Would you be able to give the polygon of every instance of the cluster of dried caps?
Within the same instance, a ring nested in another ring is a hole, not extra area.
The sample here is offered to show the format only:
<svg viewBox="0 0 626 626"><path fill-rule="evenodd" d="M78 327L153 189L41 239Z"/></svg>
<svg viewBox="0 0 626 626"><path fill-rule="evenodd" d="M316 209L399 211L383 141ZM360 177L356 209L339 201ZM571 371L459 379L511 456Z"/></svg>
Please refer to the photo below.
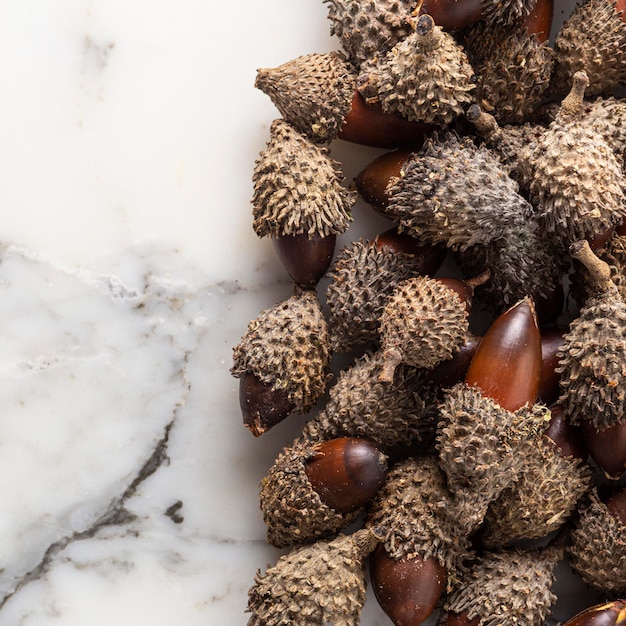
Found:
<svg viewBox="0 0 626 626"><path fill-rule="evenodd" d="M318 404L297 438L282 450L260 485L260 504L270 544L287 552L255 578L249 593L249 625L358 625L365 596L366 563L380 607L397 626L417 625L436 613L439 625L540 625L551 615L555 564L566 558L600 603L571 619L570 624L626 624L626 506L626 185L625 172L626 104L613 91L626 82L626 29L621 6L609 0L583 0L550 45L547 41L552 11L551 0L422 0L323 0L343 51L302 56L275 68L258 70L256 86L270 97L280 112L254 170L253 227L259 237L270 237L294 284L293 295L253 319L234 351L233 375L240 379L240 399L245 425L257 438L293 413L308 414ZM348 231L357 194L390 221L390 228L372 240L357 240L336 251L337 236ZM388 149L347 185L329 147L336 138ZM334 377L330 363L335 354L349 355L350 362ZM483 332L476 331L476 311L489 322ZM448 276L444 259L453 259L458 274Z"/></svg>

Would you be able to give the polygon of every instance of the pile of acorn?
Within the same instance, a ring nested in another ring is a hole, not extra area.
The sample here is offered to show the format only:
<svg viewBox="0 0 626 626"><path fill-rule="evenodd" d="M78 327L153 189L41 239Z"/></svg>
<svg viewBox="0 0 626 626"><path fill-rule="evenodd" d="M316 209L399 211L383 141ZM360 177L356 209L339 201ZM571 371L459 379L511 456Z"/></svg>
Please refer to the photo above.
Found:
<svg viewBox="0 0 626 626"><path fill-rule="evenodd" d="M583 0L549 44L552 0L323 0L343 51L301 56L275 68L259 70L255 85L270 97L280 112L254 168L253 227L258 237L270 237L294 285L293 296L258 314L234 348L232 374L239 379L244 424L257 438L291 414L310 415L297 439L282 450L260 485L260 505L270 544L288 551L263 572L258 571L249 592L249 626L349 626L358 624L365 597L366 566L379 604L396 626L416 625L437 614L440 626L540 626L550 617L556 564L565 559L599 601L567 624L626 625L626 541L626 101L615 96L615 89L626 82L626 28L620 6L609 0ZM337 236L347 231L357 195L390 221L390 227L372 240L359 239L336 251ZM337 139L388 149L347 184L329 146ZM346 354L348 365L333 374L332 356ZM489 323L477 333L476 314ZM459 274L446 275L451 260Z"/></svg>

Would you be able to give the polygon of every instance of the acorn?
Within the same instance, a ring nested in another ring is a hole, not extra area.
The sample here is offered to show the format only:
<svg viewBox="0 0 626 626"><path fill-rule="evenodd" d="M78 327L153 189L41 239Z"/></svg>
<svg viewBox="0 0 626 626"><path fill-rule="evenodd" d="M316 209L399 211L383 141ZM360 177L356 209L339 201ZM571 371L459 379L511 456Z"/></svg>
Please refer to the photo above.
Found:
<svg viewBox="0 0 626 626"><path fill-rule="evenodd" d="M437 626L451 626L455 624L477 624L491 626L515 626L543 624L556 600L556 596L551 590L555 577L554 570L563 553L560 546L549 546L541 549L524 550L517 548L484 553L472 566L465 578L444 601L443 611Z"/></svg>
<svg viewBox="0 0 626 626"><path fill-rule="evenodd" d="M556 35L554 43L555 57L555 64L553 76L553 92L566 93L569 85L577 71L584 71L588 74L590 82L587 91L588 95L610 95L615 87L626 80L626 26L623 20L623 3L612 0L586 0L577 4L569 18L565 21Z"/></svg>
<svg viewBox="0 0 626 626"><path fill-rule="evenodd" d="M305 442L297 441L283 449L266 475L261 481L260 506L267 529L268 542L277 547L298 545L329 537L353 523L362 512L366 502L370 500L383 482L387 468L387 460L374 445L365 440L352 438L340 438L312 445Z"/></svg>
<svg viewBox="0 0 626 626"><path fill-rule="evenodd" d="M558 401L564 405L572 423L579 424L586 421L597 429L602 430L625 421L626 391L626 306L611 278L610 267L593 253L587 241L583 240L571 244L570 255L587 267L590 279L588 297L578 316L570 324L562 345L558 352L561 395Z"/></svg>
<svg viewBox="0 0 626 626"><path fill-rule="evenodd" d="M553 404L558 399L560 388L559 384L560 376L556 371L558 364L558 350L563 343L563 339L565 330L559 327L549 327L541 330L541 346L542 358L539 389L537 394L540 401L547 405Z"/></svg>
<svg viewBox="0 0 626 626"><path fill-rule="evenodd" d="M358 90L370 106L380 107L383 111L398 113L408 120L427 124L446 125L462 114L464 106L471 102L474 85L472 81L473 73L465 52L452 36L436 25L431 16L423 14L412 23L414 32L400 41L387 53L361 72L357 85Z"/></svg>
<svg viewBox="0 0 626 626"><path fill-rule="evenodd" d="M327 324L315 291L298 289L291 297L261 312L257 318L249 323L246 331L240 341L233 349L233 365L230 371L235 378L240 378L240 394L244 423L256 437L261 435L292 412L304 414L313 406L326 390L330 368L330 340Z"/></svg>
<svg viewBox="0 0 626 626"><path fill-rule="evenodd" d="M570 544L567 548L570 556L571 567L591 588L607 597L618 597L626 592L626 488L623 487L605 501L601 501L596 488L592 488L588 495L588 502L581 506L575 525L570 534Z"/></svg>
<svg viewBox="0 0 626 626"><path fill-rule="evenodd" d="M421 372L409 366L399 366L392 384L380 382L378 378L383 366L383 354L379 352L362 354L347 368L339 372L335 384L330 387L325 408L303 426L302 437L311 443L322 441L336 437L359 437L369 440L387 453L392 449L400 447L419 449L426 449L434 437L436 410L436 399L434 391Z"/></svg>
<svg viewBox="0 0 626 626"><path fill-rule="evenodd" d="M417 246L409 253L390 245L379 245L374 241L365 241L361 239L344 247L338 254L328 274L330 280L326 289L326 300L329 310L329 326L333 350L337 352L347 352L355 346L379 342L380 317L389 296L401 281L419 275L423 272L434 273L444 259L444 251L426 246Z"/></svg>
<svg viewBox="0 0 626 626"><path fill-rule="evenodd" d="M582 433L591 458L602 471L608 480L619 480L626 472L626 419L612 426L602 429L598 429L590 423L586 421L581 424Z"/></svg>
<svg viewBox="0 0 626 626"><path fill-rule="evenodd" d="M303 626L323 626L329 623L356 626L359 622L361 611L365 601L366 589L364 560L379 542L376 531L362 528L351 535L341 535L329 541L320 541L293 550L280 558L262 574L259 569L256 573L253 586L249 589L247 610L251 615L247 626L283 626L287 624L297 624Z"/></svg>
<svg viewBox="0 0 626 626"><path fill-rule="evenodd" d="M559 249L565 251L573 241L592 236L620 222L625 217L624 181L621 164L613 151L593 127L587 124L584 118L584 104L583 97L589 80L585 72L577 72L574 76L571 90L562 103L556 118L537 142L530 158L533 173L530 185L531 198L537 209L537 218Z"/></svg>
<svg viewBox="0 0 626 626"><path fill-rule="evenodd" d="M277 255L295 284L305 289L313 289L328 270L332 262L336 244L336 234L321 236L316 235L310 236L305 233L290 235L282 235L272 239Z"/></svg>
<svg viewBox="0 0 626 626"><path fill-rule="evenodd" d="M578 613L567 621L563 626L626 626L626 600L621 599L591 606Z"/></svg>
<svg viewBox="0 0 626 626"><path fill-rule="evenodd" d="M432 369L425 372L426 379L434 385L439 390L449 388L453 386L464 379L470 364L475 354L482 337L475 335L470 332L465 336L465 341L457 350L450 359L441 362Z"/></svg>

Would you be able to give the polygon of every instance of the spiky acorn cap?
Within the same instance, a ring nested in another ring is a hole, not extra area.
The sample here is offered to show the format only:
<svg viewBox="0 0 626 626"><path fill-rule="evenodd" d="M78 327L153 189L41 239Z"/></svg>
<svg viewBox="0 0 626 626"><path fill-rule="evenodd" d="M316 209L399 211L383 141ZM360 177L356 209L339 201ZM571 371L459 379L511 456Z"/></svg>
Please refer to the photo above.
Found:
<svg viewBox="0 0 626 626"><path fill-rule="evenodd" d="M341 535L330 541L319 541L313 544L301 547L279 558L275 565L268 567L264 574L257 570L253 587L249 589L247 612L252 613L247 626L286 626L296 624L300 626L322 626L329 623L345 626L355 626L359 624L360 614L365 601L366 589L364 560L380 541L372 529L361 529L350 535Z"/></svg>
<svg viewBox="0 0 626 626"><path fill-rule="evenodd" d="M537 0L484 0L481 2L482 8L482 20L491 26L504 25L512 25L521 23L524 17L530 14L537 4Z"/></svg>
<svg viewBox="0 0 626 626"><path fill-rule="evenodd" d="M388 555L395 560L433 557L445 567L451 580L456 579L458 572L463 569L463 561L469 557L471 551L469 539L458 519L449 515L453 497L446 485L445 476L439 467L436 457L426 456L419 458L409 458L399 463L389 471L387 478L371 505L366 522L367 526L386 528L382 542Z"/></svg>
<svg viewBox="0 0 626 626"><path fill-rule="evenodd" d="M305 54L274 68L262 68L257 70L255 86L269 96L285 120L300 132L316 143L327 143L337 137L342 123L350 108L356 85L356 74L354 69L342 54L336 52Z"/></svg>
<svg viewBox="0 0 626 626"><path fill-rule="evenodd" d="M411 121L429 124L446 125L461 114L465 106L471 102L474 86L472 79L474 72L463 49L452 36L435 24L431 16L425 14L416 19L414 32L401 41L374 66L361 73L357 88L370 106L379 107L386 112L398 114Z"/></svg>
<svg viewBox="0 0 626 626"><path fill-rule="evenodd" d="M535 626L544 623L550 612L552 606L557 599L551 588L555 580L555 568L563 553L562 547L549 546L545 548L531 550L513 549L484 553L475 563L457 589L444 600L444 610L458 614L466 613L468 621L478 618L480 626Z"/></svg>
<svg viewBox="0 0 626 626"><path fill-rule="evenodd" d="M475 99L482 106L492 113L500 124L519 124L527 121L537 106L542 102L549 87L553 63L553 51L547 44L542 43L523 26L494 26L481 21L470 28L464 36L463 41L469 60L477 75Z"/></svg>
<svg viewBox="0 0 626 626"><path fill-rule="evenodd" d="M563 404L572 424L579 424L586 421L599 430L613 426L626 420L626 304L612 280L610 267L592 252L587 242L583 240L572 245L571 254L586 266L592 279L587 300L581 308L578 317L572 321L557 354L559 364L556 370L560 375L561 395L558 402Z"/></svg>
<svg viewBox="0 0 626 626"><path fill-rule="evenodd" d="M538 439L549 419L549 413L546 408L539 405L525 406L514 412L506 410L479 390L464 383L459 383L447 391L440 406L440 421L438 427L436 447L438 451L440 464L446 475L449 488L456 493L470 492L483 495L485 502L491 502L510 484L516 479L524 464L518 450L521 445L531 444Z"/></svg>
<svg viewBox="0 0 626 626"><path fill-rule="evenodd" d="M480 536L481 544L492 549L505 546L519 540L543 538L562 527L567 521L575 509L577 504L591 486L592 471L588 465L573 457L565 457L548 442L544 436L530 445L521 445L518 452L523 459L523 466L515 483L505 489L490 505L486 513Z"/></svg>
<svg viewBox="0 0 626 626"><path fill-rule="evenodd" d="M416 256L394 251L386 247L379 249L374 242L360 240L347 245L339 252L333 265L327 274L330 280L326 290L326 300L329 310L329 327L333 351L346 352L355 346L378 342L380 316L388 297L400 282L419 273L421 265L419 260Z"/></svg>
<svg viewBox="0 0 626 626"><path fill-rule="evenodd" d="M592 126L603 138L614 152L621 162L624 162L624 153L626 150L626 100L612 97L604 98L599 97L585 105L585 117L586 123Z"/></svg>
<svg viewBox="0 0 626 626"><path fill-rule="evenodd" d="M579 514L574 527L570 533L570 540L567 550L569 554L571 567L587 584L600 593L618 596L626 593L626 524L617 516L612 514L598 495L597 489L593 487L589 492L587 501L580 507Z"/></svg>
<svg viewBox="0 0 626 626"><path fill-rule="evenodd" d="M351 209L357 196L341 185L343 177L338 163L329 157L328 149L316 145L281 118L272 123L267 148L256 161L253 177L254 188L253 199L253 227L258 237L302 234L324 236L342 233L348 228L352 220Z"/></svg>
<svg viewBox="0 0 626 626"><path fill-rule="evenodd" d="M312 487L305 471L307 461L316 456L317 452L314 445L297 441L283 449L266 475L261 481L260 498L260 506L267 529L268 542L279 548L310 543L323 538L328 538L355 521L363 509L348 513L342 513L333 509L323 502L319 495Z"/></svg>
<svg viewBox="0 0 626 626"><path fill-rule="evenodd" d="M593 127L585 123L583 97L588 80L585 72L576 72L570 93L563 101L556 118L539 140L532 155L533 177L530 186L530 193L537 210L537 217L556 242L564 249L573 241L600 233L621 221L626 216L625 185L621 163L613 151Z"/></svg>
<svg viewBox="0 0 626 626"><path fill-rule="evenodd" d="M390 199L387 213L408 231L422 241L433 244L442 244L453 250L463 250L478 244L487 245L499 238L509 229L517 225L521 226L533 208L518 192L518 184L512 180L496 155L483 145L478 146L468 137L461 138L453 132L429 138L421 149L405 163L401 176L390 181L388 188Z"/></svg>
<svg viewBox="0 0 626 626"><path fill-rule="evenodd" d="M400 366L392 384L383 383L378 380L384 362L382 352L371 354L365 353L346 369L340 372L335 384L328 390L328 399L324 408L304 426L302 436L310 442L321 441L337 437L360 437L370 441L385 451L398 446L426 448L434 437L436 409L436 392L425 382L423 373L409 366Z"/></svg>
<svg viewBox="0 0 626 626"><path fill-rule="evenodd" d="M553 92L566 93L576 72L582 70L588 74L590 83L587 89L587 95L611 94L615 87L626 80L626 24L623 22L614 0L585 0L578 3L570 17L563 24L554 40L555 60L553 75Z"/></svg>
<svg viewBox="0 0 626 626"><path fill-rule="evenodd" d="M331 34L338 37L343 48L350 60L358 66L374 61L378 55L383 54L412 32L410 21L412 11L416 4L415 0L323 0L328 6L328 17L331 22Z"/></svg>
<svg viewBox="0 0 626 626"><path fill-rule="evenodd" d="M291 297L261 312L257 318L250 322L245 333L233 350L233 360L232 375L237 378L249 371L264 383L287 393L296 413L306 413L325 391L328 382L331 356L328 327L315 290L298 290Z"/></svg>
<svg viewBox="0 0 626 626"><path fill-rule="evenodd" d="M386 382L393 382L395 369L401 362L418 368L431 369L441 362L450 358L464 343L469 331L469 317L466 304L457 291L451 288L440 280L425 276L418 276L401 282L390 296L383 310L380 321L381 348L383 352L384 365L379 380Z"/></svg>

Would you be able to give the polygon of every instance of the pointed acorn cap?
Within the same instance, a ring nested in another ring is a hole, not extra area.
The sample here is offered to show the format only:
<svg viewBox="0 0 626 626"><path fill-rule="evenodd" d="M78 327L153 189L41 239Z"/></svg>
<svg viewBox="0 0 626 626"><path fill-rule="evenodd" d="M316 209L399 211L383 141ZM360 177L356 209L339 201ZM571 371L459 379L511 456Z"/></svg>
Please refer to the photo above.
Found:
<svg viewBox="0 0 626 626"><path fill-rule="evenodd" d="M315 291L297 291L289 298L261 312L255 320L251 321L240 341L233 349L233 366L230 373L237 378L250 371L264 383L275 389L284 390L296 413L306 413L325 391L328 380L330 360L330 341L327 324Z"/></svg>
<svg viewBox="0 0 626 626"><path fill-rule="evenodd" d="M554 40L555 64L553 75L554 90L561 93L566 93L576 72L582 70L588 73L590 82L587 92L588 96L612 93L615 87L626 80L626 26L613 0L586 0L577 4L570 17L564 22Z"/></svg>
<svg viewBox="0 0 626 626"><path fill-rule="evenodd" d="M564 405L571 423L579 424L586 420L600 430L626 421L626 305L612 279L610 266L594 255L585 239L572 244L571 254L588 268L591 280L589 296L577 317L571 323L558 352L561 393L558 402Z"/></svg>
<svg viewBox="0 0 626 626"><path fill-rule="evenodd" d="M313 489L305 471L307 461L316 455L315 446L295 441L291 446L285 447L278 456L267 474L261 481L260 498L260 506L267 529L267 538L269 543L280 548L308 543L332 536L355 521L362 509L349 513L342 513L330 507L322 501L319 494Z"/></svg>
<svg viewBox="0 0 626 626"><path fill-rule="evenodd" d="M329 541L320 541L297 549L279 558L277 562L263 573L257 572L253 586L249 589L247 612L252 613L247 626L283 626L296 623L300 626L323 626L328 623L357 626L365 599L365 557L378 545L379 539L375 531L362 528L351 535L341 535Z"/></svg>
<svg viewBox="0 0 626 626"><path fill-rule="evenodd" d="M279 111L284 119L300 132L316 143L327 143L336 138L344 119L349 111L356 86L356 72L341 53L334 52L303 55L274 68L262 68L257 71L255 86L268 95Z"/></svg>
<svg viewBox="0 0 626 626"><path fill-rule="evenodd" d="M386 450L397 446L426 448L434 437L437 400L433 389L427 383L423 374L414 368L401 366L392 384L382 383L378 379L383 367L383 353L377 352L373 354L366 354L356 359L352 365L340 372L335 384L328 390L328 401L323 409L303 427L303 437L311 442L346 436L364 438Z"/></svg>
<svg viewBox="0 0 626 626"><path fill-rule="evenodd" d="M254 188L253 199L253 227L258 237L303 234L325 236L345 232L352 221L351 211L356 195L341 185L343 177L338 163L330 158L327 149L317 146L284 120L276 120L271 124L270 137L266 150L262 152L256 162L253 177Z"/></svg>
<svg viewBox="0 0 626 626"><path fill-rule="evenodd" d="M415 21L415 31L400 42L374 66L361 74L357 88L370 105L379 107L385 112L396 113L408 120L429 124L446 125L461 114L465 106L471 102L474 85L472 81L473 72L464 50L451 36L435 24L431 16L423 14Z"/></svg>
<svg viewBox="0 0 626 626"><path fill-rule="evenodd" d="M612 97L603 98L599 97L586 104L586 120L603 138L619 159L624 163L624 153L626 149L626 100Z"/></svg>
<svg viewBox="0 0 626 626"><path fill-rule="evenodd" d="M571 540L567 548L572 568L587 584L600 593L613 596L617 596L626 593L626 524L617 516L611 513L599 496L595 487L590 491L588 501L580 507L579 516L573 529L570 534Z"/></svg>
<svg viewBox="0 0 626 626"><path fill-rule="evenodd" d="M483 8L483 20L492 26L495 25L512 25L522 22L524 17L528 16L533 10L537 4L537 0L483 0L482 4Z"/></svg>

